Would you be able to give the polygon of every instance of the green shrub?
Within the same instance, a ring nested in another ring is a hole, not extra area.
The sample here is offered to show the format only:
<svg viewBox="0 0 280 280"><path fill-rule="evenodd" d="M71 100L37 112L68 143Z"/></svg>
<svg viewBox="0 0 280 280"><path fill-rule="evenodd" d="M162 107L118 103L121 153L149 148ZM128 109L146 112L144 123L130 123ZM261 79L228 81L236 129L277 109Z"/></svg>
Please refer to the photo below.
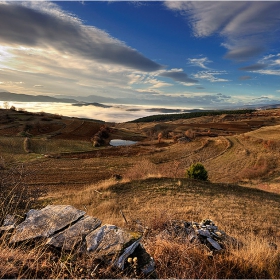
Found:
<svg viewBox="0 0 280 280"><path fill-rule="evenodd" d="M207 181L208 179L208 173L204 166L200 163L194 163L196 164L192 164L189 169L186 170L186 177L189 178L202 180Z"/></svg>

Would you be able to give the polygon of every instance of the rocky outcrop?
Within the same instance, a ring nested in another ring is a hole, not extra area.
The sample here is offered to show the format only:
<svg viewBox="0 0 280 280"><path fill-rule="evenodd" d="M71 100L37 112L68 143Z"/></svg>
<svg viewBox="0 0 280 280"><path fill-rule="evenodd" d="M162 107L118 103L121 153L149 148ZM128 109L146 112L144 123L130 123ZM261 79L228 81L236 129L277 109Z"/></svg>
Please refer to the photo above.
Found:
<svg viewBox="0 0 280 280"><path fill-rule="evenodd" d="M73 250L76 246L77 245L82 243L85 238L89 233L97 228L101 225L101 221L99 219L89 216L85 216L74 224L69 227L63 231L53 235L47 240L47 244L52 245L59 248L63 248L65 250Z"/></svg>
<svg viewBox="0 0 280 280"><path fill-rule="evenodd" d="M17 244L24 241L29 242L39 238L45 241L45 245L52 246L68 251L75 251L84 254L91 254L94 258L111 263L116 268L122 270L129 266L128 258L133 257L137 264L137 274L147 277L155 272L155 262L142 246L141 241L142 237L141 233L120 228L114 225L102 225L101 221L97 218L85 215L85 212L77 209L69 205L50 205L40 210L36 210L32 209L28 212L24 221L16 226L6 219L6 223L2 226L3 230L7 230L11 225L14 230L10 238L10 244Z"/></svg>
<svg viewBox="0 0 280 280"><path fill-rule="evenodd" d="M73 206L55 205L50 205L40 210L36 210L32 209L27 213L25 221L20 224L16 227L15 232L11 238L10 243L15 243L42 237L48 237L70 225L85 215L85 212L80 210L75 209Z"/></svg>

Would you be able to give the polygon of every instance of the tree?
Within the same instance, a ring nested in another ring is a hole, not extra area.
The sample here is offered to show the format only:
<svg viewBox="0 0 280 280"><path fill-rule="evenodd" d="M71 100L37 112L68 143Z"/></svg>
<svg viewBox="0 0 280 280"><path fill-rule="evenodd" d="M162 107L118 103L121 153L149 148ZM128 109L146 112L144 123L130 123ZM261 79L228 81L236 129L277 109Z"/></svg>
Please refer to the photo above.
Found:
<svg viewBox="0 0 280 280"><path fill-rule="evenodd" d="M9 109L10 105L9 106L9 102L5 101L4 103L3 101L3 105L4 109Z"/></svg>
<svg viewBox="0 0 280 280"><path fill-rule="evenodd" d="M200 163L194 163L196 164L192 164L189 169L186 170L186 176L187 178L196 179L207 181L208 179L208 173L204 166Z"/></svg>

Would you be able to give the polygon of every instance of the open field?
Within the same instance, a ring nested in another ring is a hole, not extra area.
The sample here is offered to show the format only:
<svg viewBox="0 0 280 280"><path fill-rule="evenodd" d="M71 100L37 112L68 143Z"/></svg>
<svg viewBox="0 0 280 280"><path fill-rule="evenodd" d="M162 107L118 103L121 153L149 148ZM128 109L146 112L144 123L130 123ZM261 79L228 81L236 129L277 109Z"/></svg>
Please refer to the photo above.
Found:
<svg viewBox="0 0 280 280"><path fill-rule="evenodd" d="M41 207L47 204L70 204L80 209L86 209L88 214L98 217L104 222L126 227L147 227L151 230L145 238L145 246L156 260L160 278L279 278L280 250L270 251L268 244L273 243L280 247L279 223L280 219L280 109L275 110L255 111L250 114L207 116L197 118L163 122L106 124L89 120L83 120L53 115L1 110L0 135L0 164L2 195L11 193L15 184L17 192L23 191L26 195L21 195L28 202L14 209L22 214L23 207ZM160 240L157 235L164 223L174 219L200 222L204 218L210 218L222 229L246 245L240 249L232 249L232 254L218 256L211 265L205 256L177 240ZM209 182L194 181L184 178L186 170L191 164L201 162L208 172ZM93 147L91 138L104 124L110 128L109 136L100 147ZM139 141L135 146L113 147L108 144L111 139L122 139ZM13 208L6 197L2 197L2 221L5 213ZM191 135L189 142L181 143L176 140L185 135ZM29 138L30 151L27 153L24 141ZM129 221L127 226L120 213L121 209ZM10 203L18 203L18 194L10 199ZM47 277L64 277L58 274L43 274ZM123 178L117 182L114 177L117 173ZM157 137L160 132L163 136L159 141ZM82 276L76 273L73 278ZM44 260L48 268L48 261ZM21 275L16 273L7 275Z"/></svg>

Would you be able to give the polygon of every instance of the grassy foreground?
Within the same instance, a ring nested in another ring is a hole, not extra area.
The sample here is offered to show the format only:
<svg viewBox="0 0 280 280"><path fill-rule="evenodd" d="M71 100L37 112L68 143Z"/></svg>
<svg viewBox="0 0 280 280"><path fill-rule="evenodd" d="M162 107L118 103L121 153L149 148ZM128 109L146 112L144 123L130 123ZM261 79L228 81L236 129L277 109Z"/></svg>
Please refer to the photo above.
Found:
<svg viewBox="0 0 280 280"><path fill-rule="evenodd" d="M143 242L146 249L155 259L159 278L259 278L280 279L280 252L268 244L274 243L279 246L280 237L279 230L280 195L269 193L264 191L226 184L215 184L188 179L154 178L149 178L141 180L129 180L124 178L121 182L107 180L95 185L90 185L84 189L62 197L57 197L53 204L70 204L80 209L86 209L87 214L100 218L105 223L111 223L122 227L139 230L147 229ZM28 248L24 247L12 248L7 244L7 239L2 237L0 245L0 278L125 278L123 274L110 268L98 266L92 256L79 256L74 252L62 253L47 249L38 243ZM210 260L204 247L196 246L178 238L163 238L158 234L164 229L164 225L172 220L177 219L188 221L200 221L206 218L210 218L223 230L229 235L237 239L242 246L236 247L229 247L225 252L216 255ZM120 211L124 214L129 223L124 221Z"/></svg>

